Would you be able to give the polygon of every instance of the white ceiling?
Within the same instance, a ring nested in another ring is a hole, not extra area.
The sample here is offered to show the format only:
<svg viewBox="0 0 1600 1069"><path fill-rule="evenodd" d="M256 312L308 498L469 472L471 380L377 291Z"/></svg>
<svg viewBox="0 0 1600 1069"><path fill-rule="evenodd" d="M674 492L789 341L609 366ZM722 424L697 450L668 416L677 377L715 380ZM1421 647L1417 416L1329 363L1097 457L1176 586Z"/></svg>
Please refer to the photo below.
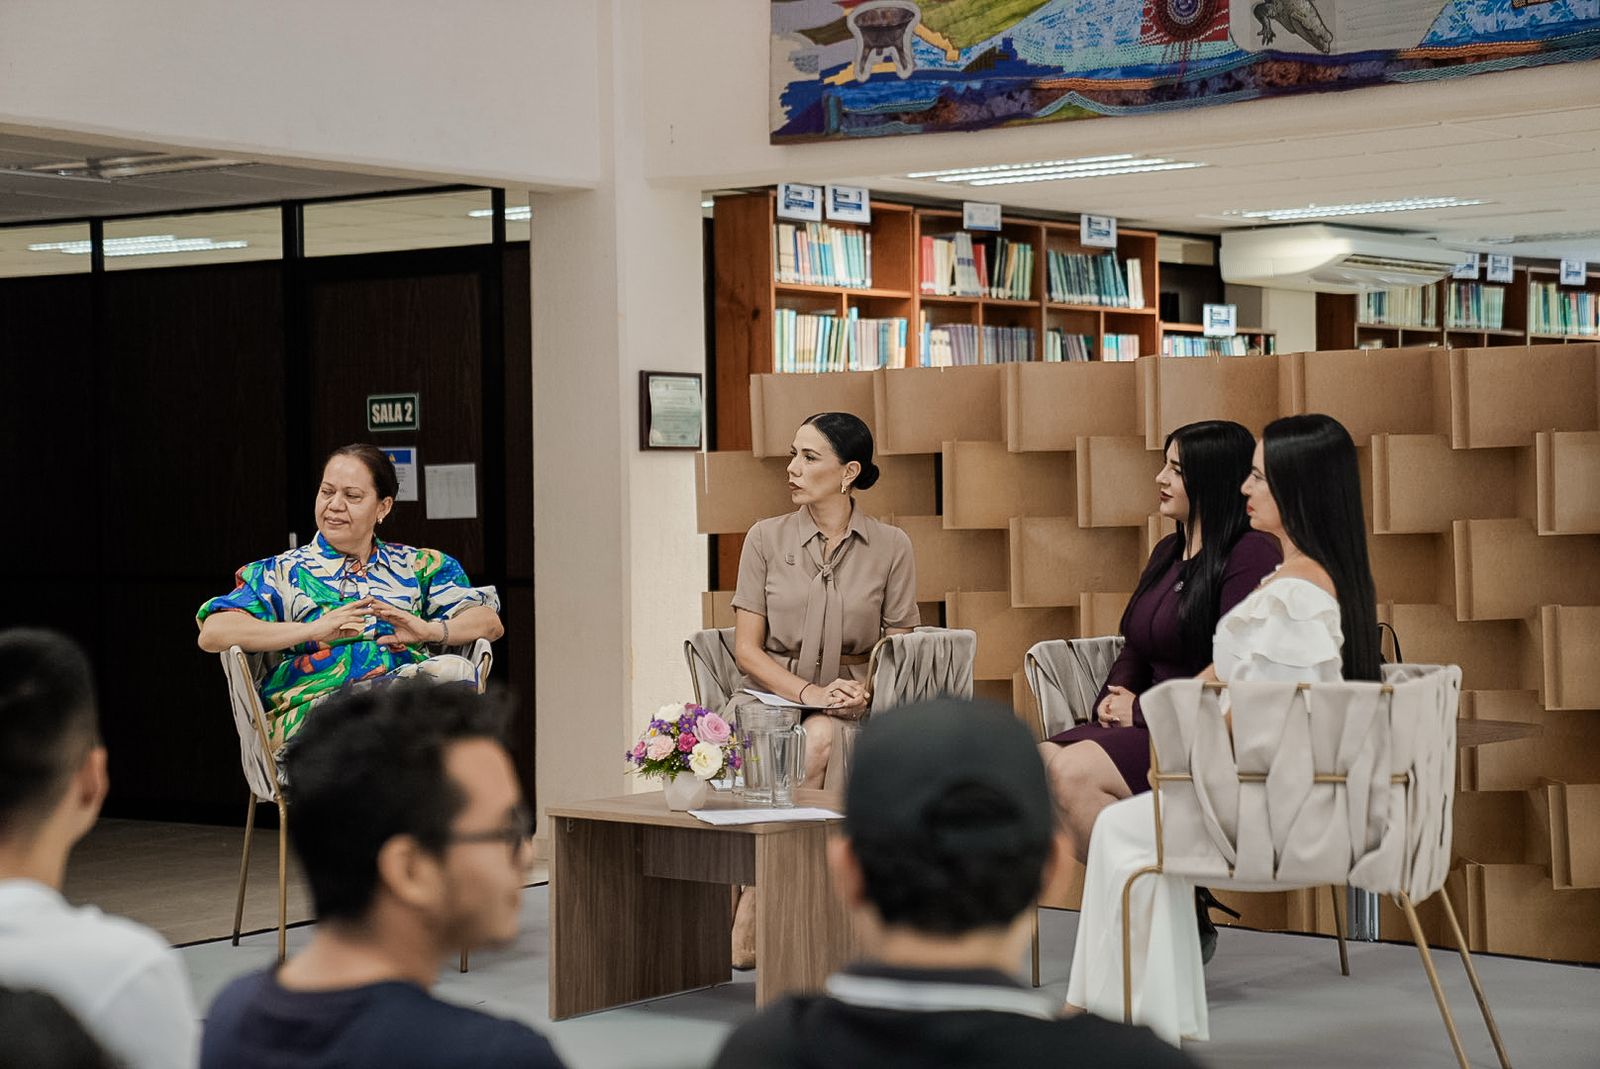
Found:
<svg viewBox="0 0 1600 1069"><path fill-rule="evenodd" d="M1455 248L1508 252L1531 258L1578 258L1600 263L1600 79L1587 102L1552 101L1548 107L1511 109L1476 79L1468 79L1449 121L1422 121L1427 111L1373 110L1367 130L1318 134L1309 121L1296 132L1256 139L1202 136L1209 129L1240 130L1239 122L1208 122L1202 111L1193 111L1190 135L1168 136L1157 146L1119 146L1114 136L1091 151L1057 153L1055 158L1126 151L1206 164L1196 169L985 187L903 178L904 171L865 179L874 189L946 198L1001 202L1017 209L1116 215L1124 224L1203 234L1256 223L1224 218L1224 211L1361 203L1415 197L1454 197L1487 201L1476 206L1339 217L1329 221L1337 225L1401 230L1432 238ZM979 163L1016 163L1042 158L1036 155L986 157ZM971 166L970 158L948 166Z"/></svg>

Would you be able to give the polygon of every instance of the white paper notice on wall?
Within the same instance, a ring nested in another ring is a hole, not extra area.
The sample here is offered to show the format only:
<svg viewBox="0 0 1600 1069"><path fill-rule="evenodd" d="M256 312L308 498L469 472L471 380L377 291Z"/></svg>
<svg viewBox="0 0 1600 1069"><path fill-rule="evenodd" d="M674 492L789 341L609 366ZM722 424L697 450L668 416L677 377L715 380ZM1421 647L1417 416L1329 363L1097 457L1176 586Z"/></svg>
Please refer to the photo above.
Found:
<svg viewBox="0 0 1600 1069"><path fill-rule="evenodd" d="M1487 261L1486 279L1491 282L1511 282L1513 278L1513 257L1509 254L1488 254Z"/></svg>
<svg viewBox="0 0 1600 1069"><path fill-rule="evenodd" d="M1582 286L1586 280L1587 266L1586 262L1582 260L1562 259L1560 263L1560 285Z"/></svg>
<svg viewBox="0 0 1600 1069"><path fill-rule="evenodd" d="M1117 244L1117 217L1106 216L1084 215L1081 218L1081 244L1090 247L1116 248Z"/></svg>
<svg viewBox="0 0 1600 1069"><path fill-rule="evenodd" d="M1207 337L1231 337L1237 334L1237 306L1232 304L1204 304L1203 309L1203 334Z"/></svg>
<svg viewBox="0 0 1600 1069"><path fill-rule="evenodd" d="M1473 280L1479 277L1479 253L1475 252L1462 253L1451 276L1453 279L1464 280Z"/></svg>
<svg viewBox="0 0 1600 1069"><path fill-rule="evenodd" d="M823 216L823 190L820 186L795 183L780 183L778 190L776 213L778 218L805 221L821 221Z"/></svg>
<svg viewBox="0 0 1600 1069"><path fill-rule="evenodd" d="M426 465L423 470L426 493L426 516L428 520L445 519L473 519L477 518L475 464Z"/></svg>
<svg viewBox="0 0 1600 1069"><path fill-rule="evenodd" d="M825 188L826 194L826 217L830 220L866 224L871 222L871 212L868 188L828 184Z"/></svg>
<svg viewBox="0 0 1600 1069"><path fill-rule="evenodd" d="M396 501L406 501L413 502L419 500L418 473L418 452L416 447L401 447L389 446L382 449L394 465L398 482Z"/></svg>

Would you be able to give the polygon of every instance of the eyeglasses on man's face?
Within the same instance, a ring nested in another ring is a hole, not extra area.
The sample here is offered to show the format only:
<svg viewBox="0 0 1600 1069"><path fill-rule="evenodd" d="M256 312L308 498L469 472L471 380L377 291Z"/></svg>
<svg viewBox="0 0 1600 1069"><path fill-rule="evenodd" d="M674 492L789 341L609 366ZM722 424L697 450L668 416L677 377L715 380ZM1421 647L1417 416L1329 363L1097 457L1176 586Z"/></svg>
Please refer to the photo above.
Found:
<svg viewBox="0 0 1600 1069"><path fill-rule="evenodd" d="M447 844L456 845L491 843L502 843L507 847L512 861L516 861L531 839L533 828L533 813L525 806L518 806L511 816L509 823L499 829L477 832L452 832L446 840Z"/></svg>

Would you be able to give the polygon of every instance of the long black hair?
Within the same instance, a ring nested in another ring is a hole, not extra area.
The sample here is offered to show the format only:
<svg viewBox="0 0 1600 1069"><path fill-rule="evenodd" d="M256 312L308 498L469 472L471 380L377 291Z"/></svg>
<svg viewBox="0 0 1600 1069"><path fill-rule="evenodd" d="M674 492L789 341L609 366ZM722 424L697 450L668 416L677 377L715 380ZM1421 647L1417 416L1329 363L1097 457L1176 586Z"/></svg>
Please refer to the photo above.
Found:
<svg viewBox="0 0 1600 1069"><path fill-rule="evenodd" d="M1174 559L1181 558L1191 530L1197 525L1201 535L1201 551L1188 563L1177 605L1179 631L1185 648L1209 651L1220 614L1223 581L1228 559L1237 542L1250 528L1239 488L1250 471L1255 439L1247 429L1235 422L1216 420L1192 423L1174 430L1166 439L1163 455L1176 442L1182 480L1189 500L1189 515L1178 523L1177 537L1170 539L1153 556L1122 619L1121 628L1126 635L1132 605L1165 574Z"/></svg>
<svg viewBox="0 0 1600 1069"><path fill-rule="evenodd" d="M1268 424L1263 433L1264 472L1288 540L1326 571L1335 586L1343 635L1343 677L1348 680L1376 680L1380 678L1380 652L1374 581L1371 574L1360 490L1356 448L1347 430L1334 418L1319 413L1283 417Z"/></svg>

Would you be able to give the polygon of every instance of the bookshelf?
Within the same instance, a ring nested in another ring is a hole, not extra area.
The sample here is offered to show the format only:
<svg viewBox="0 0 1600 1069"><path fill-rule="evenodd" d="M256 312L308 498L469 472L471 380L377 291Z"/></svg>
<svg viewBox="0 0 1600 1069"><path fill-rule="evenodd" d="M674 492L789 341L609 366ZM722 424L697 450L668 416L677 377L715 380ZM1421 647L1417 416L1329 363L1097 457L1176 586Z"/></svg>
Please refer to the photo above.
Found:
<svg viewBox="0 0 1600 1069"><path fill-rule="evenodd" d="M1317 294L1317 349L1394 348L1422 346L1467 347L1519 346L1546 340L1561 340L1561 336L1531 334L1530 305L1534 282L1556 283L1555 269L1518 266L1510 283L1445 279L1424 287L1398 288L1355 295ZM1600 294L1600 280L1591 278L1589 293ZM1595 340L1596 334L1574 340ZM1592 301L1585 310L1600 306Z"/></svg>
<svg viewBox="0 0 1600 1069"><path fill-rule="evenodd" d="M1240 327L1233 337L1206 338L1202 325L1162 321L1161 326L1161 344L1160 355L1172 357L1205 356L1255 356L1276 354L1276 332L1257 327Z"/></svg>

